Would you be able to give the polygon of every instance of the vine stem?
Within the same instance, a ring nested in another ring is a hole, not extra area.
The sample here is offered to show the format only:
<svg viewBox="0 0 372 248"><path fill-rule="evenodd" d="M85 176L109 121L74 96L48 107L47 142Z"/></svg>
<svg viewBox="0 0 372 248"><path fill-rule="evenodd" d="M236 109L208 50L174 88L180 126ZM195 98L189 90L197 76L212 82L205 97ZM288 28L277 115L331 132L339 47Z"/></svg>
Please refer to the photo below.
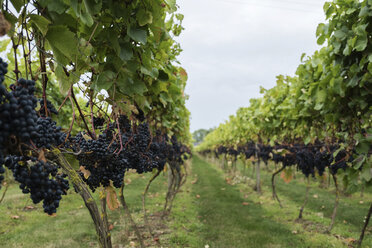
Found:
<svg viewBox="0 0 372 248"><path fill-rule="evenodd" d="M260 160L258 159L256 166L256 190L258 194L262 194L261 185L260 167Z"/></svg>
<svg viewBox="0 0 372 248"><path fill-rule="evenodd" d="M69 98L71 103L73 115L72 114L72 119L68 132L66 136L65 141L66 142L70 135L72 131L74 122L76 117L76 115L73 101L70 95Z"/></svg>
<svg viewBox="0 0 372 248"><path fill-rule="evenodd" d="M358 247L360 248L363 240L364 238L365 232L372 214L372 202L371 205L369 209L368 213L365 220L364 226L363 226L361 234L357 244L358 244Z"/></svg>
<svg viewBox="0 0 372 248"><path fill-rule="evenodd" d="M124 190L125 183L124 185L124 178L123 180L123 184L120 189L119 193L119 197L122 207L123 205L125 215L126 215L131 224L140 243L140 247L142 248L146 247L145 246L143 242L142 236L136 224L133 219L129 210L129 208L125 200L123 189Z"/></svg>
<svg viewBox="0 0 372 248"><path fill-rule="evenodd" d="M27 58L29 55L30 54L26 54L25 47L25 43L23 34L24 26L24 20L22 20L22 30L21 32L22 46L24 59L25 65L26 78L28 81L28 75L29 75L28 71L28 67ZM24 13L22 18L23 19L24 17ZM25 8L27 8L27 4Z"/></svg>
<svg viewBox="0 0 372 248"><path fill-rule="evenodd" d="M309 197L310 185L310 179L311 178L307 177L307 184L306 188L305 199L303 205L302 205L300 210L298 219L302 219L303 211L307 203Z"/></svg>
<svg viewBox="0 0 372 248"><path fill-rule="evenodd" d="M63 170L69 177L74 186L75 190L79 193L88 209L95 226L97 235L98 234L100 247L105 248L112 248L111 237L108 229L107 229L103 219L99 211L98 207L89 190L86 184L82 180L81 178L66 159L62 153L56 152L55 154L60 161L60 165Z"/></svg>
<svg viewBox="0 0 372 248"><path fill-rule="evenodd" d="M89 102L91 114L91 122L93 133L96 139L96 135L94 123L93 105L93 99L92 101L93 95L93 91L90 91Z"/></svg>
<svg viewBox="0 0 372 248"><path fill-rule="evenodd" d="M148 182L144 191L142 195L142 205L144 217L145 226L146 225L148 229L150 234L153 238L155 237L153 233L153 231L150 225L149 226L146 210L146 197L151 184L160 174L161 172L161 170L158 170L151 178Z"/></svg>
<svg viewBox="0 0 372 248"><path fill-rule="evenodd" d="M47 100L46 91L48 80L48 78L46 72L46 68L45 55L43 52L39 51L40 65L42 77L43 97L44 106L45 112L45 116L48 117ZM38 40L39 46L42 51L44 48L43 40Z"/></svg>
<svg viewBox="0 0 372 248"><path fill-rule="evenodd" d="M18 44L15 44L14 37L11 38L12 44L14 46L12 46L14 53L14 59L15 63L14 61L15 67L14 71L16 78L17 82L19 78L19 74L20 72L18 68L17 52L17 50Z"/></svg>
<svg viewBox="0 0 372 248"><path fill-rule="evenodd" d="M330 233L333 227L335 222L335 218L337 213L337 209L338 209L340 195L339 188L336 175L334 174L332 174L332 177L335 185L336 191L335 195L336 193L335 203L331 219L331 221L330 225L327 230L327 233Z"/></svg>
<svg viewBox="0 0 372 248"><path fill-rule="evenodd" d="M86 129L89 135L92 139L96 139L95 135L93 135L87 124L87 123L81 109L76 98L72 87L71 88L70 90L71 96L73 99L76 105L80 115L82 119Z"/></svg>
<svg viewBox="0 0 372 248"><path fill-rule="evenodd" d="M119 123L118 118L119 117L116 117L116 121L118 130L119 140L120 144L120 148L118 152L116 153L119 154L120 154L120 153L123 149L124 148L123 145L122 137ZM128 142L129 144L129 141Z"/></svg>
<svg viewBox="0 0 372 248"><path fill-rule="evenodd" d="M9 187L9 183L7 183L5 187L5 189L0 200L0 205L1 203L2 202Z"/></svg>
<svg viewBox="0 0 372 248"><path fill-rule="evenodd" d="M282 167L278 170L272 174L272 180L271 178L272 188L273 195L272 197L278 201L280 207L283 208L283 207L279 198L276 192L275 181L275 176L285 169L285 167L283 164Z"/></svg>
<svg viewBox="0 0 372 248"><path fill-rule="evenodd" d="M164 218L166 216L167 212L168 205L170 202L173 186L175 182L174 181L175 176L174 173L173 168L168 162L168 188L167 192L164 206L163 213L162 217Z"/></svg>
<svg viewBox="0 0 372 248"><path fill-rule="evenodd" d="M109 231L109 227L108 220L106 204L107 205L106 199L106 195L105 190L103 186L101 186L100 198L101 208L101 217L104 225L104 229ZM106 237L106 242L110 242L111 244L111 235L109 232Z"/></svg>

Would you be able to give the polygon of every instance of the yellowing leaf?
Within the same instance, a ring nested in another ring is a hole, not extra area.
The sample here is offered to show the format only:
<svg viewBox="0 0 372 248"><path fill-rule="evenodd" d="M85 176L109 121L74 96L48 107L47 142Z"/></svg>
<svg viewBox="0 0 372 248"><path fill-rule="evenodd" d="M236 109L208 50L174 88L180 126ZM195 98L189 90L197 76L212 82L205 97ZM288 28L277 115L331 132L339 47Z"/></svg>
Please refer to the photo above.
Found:
<svg viewBox="0 0 372 248"><path fill-rule="evenodd" d="M293 178L292 170L286 170L282 172L280 176L283 179L285 183L289 183Z"/></svg>
<svg viewBox="0 0 372 248"><path fill-rule="evenodd" d="M106 190L106 200L108 207L110 210L114 210L118 208L119 208L119 202L117 198L117 195L115 189L111 186L109 186L105 188Z"/></svg>
<svg viewBox="0 0 372 248"><path fill-rule="evenodd" d="M80 170L83 174L85 179L88 179L90 177L91 173L88 169L87 171L84 166L80 166Z"/></svg>

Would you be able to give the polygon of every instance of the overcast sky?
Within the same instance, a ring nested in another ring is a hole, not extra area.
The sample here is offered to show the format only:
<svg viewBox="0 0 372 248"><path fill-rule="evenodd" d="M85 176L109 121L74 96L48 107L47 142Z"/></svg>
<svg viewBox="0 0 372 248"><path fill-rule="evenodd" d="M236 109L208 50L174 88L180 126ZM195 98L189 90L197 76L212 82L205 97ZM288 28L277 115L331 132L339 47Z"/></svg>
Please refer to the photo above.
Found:
<svg viewBox="0 0 372 248"><path fill-rule="evenodd" d="M260 97L259 91L260 85L268 89L275 85L277 74L294 75L296 69L299 64L302 53L310 55L319 48L316 43L315 31L318 24L325 21L323 10L324 0L178 0L177 2L180 7L180 12L185 15L183 25L185 29L178 40L181 44L183 51L179 59L183 67L188 71L188 80L186 92L190 97L186 105L191 112L191 131L203 128L209 128L217 126L235 112L239 107L248 106L250 98Z"/></svg>

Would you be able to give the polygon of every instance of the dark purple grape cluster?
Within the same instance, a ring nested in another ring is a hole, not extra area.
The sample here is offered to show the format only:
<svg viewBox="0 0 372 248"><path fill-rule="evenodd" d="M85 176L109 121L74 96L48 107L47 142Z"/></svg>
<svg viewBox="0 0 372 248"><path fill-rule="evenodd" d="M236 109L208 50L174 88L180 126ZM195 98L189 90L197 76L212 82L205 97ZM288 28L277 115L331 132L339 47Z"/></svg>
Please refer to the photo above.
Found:
<svg viewBox="0 0 372 248"><path fill-rule="evenodd" d="M158 132L152 137L148 123L144 122L132 125L131 121L123 115L118 118L118 123L110 123L106 129L101 129L101 134L95 139L88 138L88 136L81 133L74 137L69 138L69 143L72 144L73 150L79 154L77 157L80 165L90 172L88 176L81 172L80 174L83 180L88 184L92 191L101 185L108 186L112 182L114 186L118 188L122 186L123 179L126 171L130 169L135 169L137 173L141 173L150 172L154 169L162 170L167 161L182 160L182 156L185 153L181 145L174 136L169 143L168 137ZM120 132L116 129L120 126Z"/></svg>
<svg viewBox="0 0 372 248"><path fill-rule="evenodd" d="M100 117L93 117L93 123L94 127L99 128L99 127L103 127L105 122L104 118Z"/></svg>
<svg viewBox="0 0 372 248"><path fill-rule="evenodd" d="M36 137L32 139L37 148L44 148L51 149L53 145L55 147L60 145L64 143L66 137L65 133L61 132L61 127L57 126L55 121L54 121L49 117L40 117L37 119L36 126L37 124L36 129L37 135Z"/></svg>
<svg viewBox="0 0 372 248"><path fill-rule="evenodd" d="M315 163L314 155L310 150L306 149L302 149L296 152L296 158L297 168L307 177L309 177L309 175L315 176Z"/></svg>
<svg viewBox="0 0 372 248"><path fill-rule="evenodd" d="M32 139L38 136L36 128L38 116L35 110L37 106L37 99L34 95L35 89L35 82L31 80L19 79L17 83L10 86L11 91L9 94L8 103L4 104L0 107L6 110L2 112L2 117L9 126L8 130L9 134L12 134L20 138L22 142L28 142Z"/></svg>
<svg viewBox="0 0 372 248"><path fill-rule="evenodd" d="M331 174L335 175L340 169L346 170L347 166L347 163L352 161L353 159L353 157L352 156L348 157L348 152L347 154L346 150L340 150L334 158L333 154L332 154L329 159L329 163L331 163L331 165L329 167Z"/></svg>
<svg viewBox="0 0 372 248"><path fill-rule="evenodd" d="M54 105L48 100L46 100L47 104L47 108L48 116L52 116L50 115L52 114L58 115L58 112ZM44 117L47 116L45 112L45 103L43 98L38 99L38 100L40 104L40 108L39 112L40 116Z"/></svg>
<svg viewBox="0 0 372 248"><path fill-rule="evenodd" d="M241 154L242 153L245 155L246 159L250 159L250 158L255 156L256 152L256 147L254 143L253 142L249 142L251 143L247 143L241 150Z"/></svg>
<svg viewBox="0 0 372 248"><path fill-rule="evenodd" d="M315 154L314 159L315 167L316 167L319 174L321 176L324 174L325 168L329 167L331 163L331 159L332 155L325 150L323 151L318 150Z"/></svg>
<svg viewBox="0 0 372 248"><path fill-rule="evenodd" d="M281 163L285 167L297 165L297 169L299 170L307 177L311 175L314 176L316 171L320 176L324 174L325 169L328 167L332 174L336 174L339 169L347 170L347 163L353 160L352 156L349 157L347 152L345 150L341 150L335 157L333 155L339 147L338 145L327 146L318 141L313 144L305 145L306 144L296 143L292 145L283 145L277 144L273 147L266 145L257 144L258 150L256 150L256 146L252 141L243 146L238 147L238 153L244 155L248 159L253 156L262 159L264 162L270 159L276 163ZM213 151L216 157L222 154L236 155L231 151L234 149L222 146L220 146ZM207 154L213 152L210 150L202 151L202 154ZM287 150L284 154L280 154L283 149Z"/></svg>
<svg viewBox="0 0 372 248"><path fill-rule="evenodd" d="M13 156L8 156L5 161L5 166L13 172L14 179L20 183L20 188L24 194L29 194L34 204L36 204L43 201L43 208L46 213L50 215L57 212L56 211L59 206L59 203L62 198L62 195L66 195L67 191L69 188L69 184L67 180L65 180L66 175L62 174L58 174L58 167L46 162L40 161L33 157Z"/></svg>
<svg viewBox="0 0 372 248"><path fill-rule="evenodd" d="M4 178L3 174L5 173L5 170L3 166L4 160L4 156L3 152L5 140L8 138L8 134L5 130L4 126L5 125L4 121L0 118L0 189L1 189L1 185ZM6 88L3 84L4 79L6 74L8 70L7 69L8 65L0 58L0 106L1 106L7 101L6 97L8 94ZM1 112L1 107L0 109L0 116L1 118L2 113ZM6 126L5 126L7 129L10 127Z"/></svg>
<svg viewBox="0 0 372 248"><path fill-rule="evenodd" d="M257 154L258 158L262 160L266 165L267 163L270 158L270 154L272 151L272 147L269 145L263 145L259 144L258 147Z"/></svg>
<svg viewBox="0 0 372 248"><path fill-rule="evenodd" d="M31 80L19 79L15 84L11 84L8 91L3 83L5 74L7 71L7 64L0 59L0 187L5 170L4 165L13 172L14 179L19 182L23 193L29 193L34 203L43 202L44 211L49 214L55 213L62 195L65 194L69 186L65 176L58 174L58 167L49 163L41 161L34 157L25 157L18 154L28 154L31 146L35 150L42 148L50 149L52 146L56 146L62 144L66 136L51 118L40 117L35 109L37 108L38 101L35 95L35 82ZM53 110L51 105L47 108L52 112L57 112ZM41 116L44 112L40 111Z"/></svg>

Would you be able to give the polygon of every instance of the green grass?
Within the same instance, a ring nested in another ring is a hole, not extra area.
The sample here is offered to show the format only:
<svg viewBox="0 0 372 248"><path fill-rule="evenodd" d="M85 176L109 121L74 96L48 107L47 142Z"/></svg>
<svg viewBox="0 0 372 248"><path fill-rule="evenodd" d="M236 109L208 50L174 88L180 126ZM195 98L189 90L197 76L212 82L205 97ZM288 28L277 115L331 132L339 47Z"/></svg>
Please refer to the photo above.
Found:
<svg viewBox="0 0 372 248"><path fill-rule="evenodd" d="M254 180L244 177L241 164L238 165L238 171L233 177L225 173L217 166L206 162L199 157L194 156L188 181L176 197L171 215L166 220L160 221L159 214L163 207L167 184L166 175L162 173L152 184L147 199L148 213L154 232L160 237L160 247L204 247L208 244L210 248L261 247L348 247L349 240L358 238L364 216L367 212L372 194L368 191L363 199L357 194L341 199L335 226L331 234L322 233L330 222L334 198L333 186L329 189L320 189L317 182L313 181L309 202L304 211L304 221L296 223L299 207L303 201L305 189L304 180L300 177L287 184L278 176L277 181L277 191L285 207L281 209L271 197L270 172L262 170L263 193L260 197L253 190ZM10 188L4 200L0 205L0 248L56 247L98 247L94 226L80 196L71 190L63 199L56 217L50 217L43 213L41 204L34 205L27 195L22 194L15 183ZM156 242L151 239L143 224L141 195L146 184L151 175L140 175L128 173L125 190L126 200L136 221L145 237L145 243L150 247L157 247ZM126 223L122 210L109 211L109 222L115 226L112 232L114 247L138 247L138 241L135 237L132 230ZM372 227L368 227L363 247L372 247ZM31 206L35 209L26 210L24 206ZM250 169L244 173L252 174Z"/></svg>
<svg viewBox="0 0 372 248"><path fill-rule="evenodd" d="M266 217L281 223L292 230L294 234L302 239L304 247L347 247L353 239L358 239L363 225L363 221L364 217L367 213L372 197L372 193L365 193L364 197L360 197L360 192L350 196L341 198L336 218L336 222L331 234L323 234L332 220L330 219L333 209L335 196L333 187L326 189L319 188L319 182L312 180L311 185L310 197L304 211L304 220L300 222L295 221L298 216L299 209L304 200L306 186L304 178L298 173L296 178L287 184L278 175L276 179L277 192L284 206L283 210L279 207L278 203L272 199L271 182L271 175L272 171L269 172L266 167L262 166L261 173L263 189L263 195L259 196L252 190L255 183L254 179L244 177L244 175L252 176L252 167L244 171L241 163L238 163L238 172L233 176L229 173L224 175L227 177L235 183L241 194L247 200L251 200L266 210ZM366 235L363 243L363 247L372 247L372 239L371 235L372 229L371 224L367 229ZM268 169L273 170L271 164Z"/></svg>
<svg viewBox="0 0 372 248"><path fill-rule="evenodd" d="M0 247L5 248L62 247L98 247L97 238L92 220L80 196L70 189L69 194L63 197L59 208L55 217L51 217L42 212L42 204L33 205L28 195L23 195L16 184L12 184L9 188L4 200L0 205ZM161 246L166 247L200 247L199 237L200 225L196 211L193 207L190 191L192 176L190 176L189 181L175 199L172 214L162 222L159 217L164 205L167 185L167 178L166 173L160 175L152 184L148 193L147 202L148 215L155 234L159 236ZM156 242L152 240L147 230L144 226L141 195L152 174L142 175L128 173L124 192L133 217L145 237L145 244L151 247L156 247ZM109 223L113 224L112 237L114 247L139 247L139 243L131 227L127 225L122 209L109 212ZM26 210L27 206L31 205L32 209ZM98 199L98 192L93 195Z"/></svg>
<svg viewBox="0 0 372 248"><path fill-rule="evenodd" d="M296 236L292 234L290 229L270 218L264 217L268 214L261 206L256 204L252 201L242 199L238 187L227 185L222 174L203 161L196 157L193 166L194 173L198 173L199 181L193 188L193 193L200 195L197 204L202 221L205 223L202 234L204 239L212 247L302 247L302 240ZM249 206L242 205L243 201L249 203Z"/></svg>

